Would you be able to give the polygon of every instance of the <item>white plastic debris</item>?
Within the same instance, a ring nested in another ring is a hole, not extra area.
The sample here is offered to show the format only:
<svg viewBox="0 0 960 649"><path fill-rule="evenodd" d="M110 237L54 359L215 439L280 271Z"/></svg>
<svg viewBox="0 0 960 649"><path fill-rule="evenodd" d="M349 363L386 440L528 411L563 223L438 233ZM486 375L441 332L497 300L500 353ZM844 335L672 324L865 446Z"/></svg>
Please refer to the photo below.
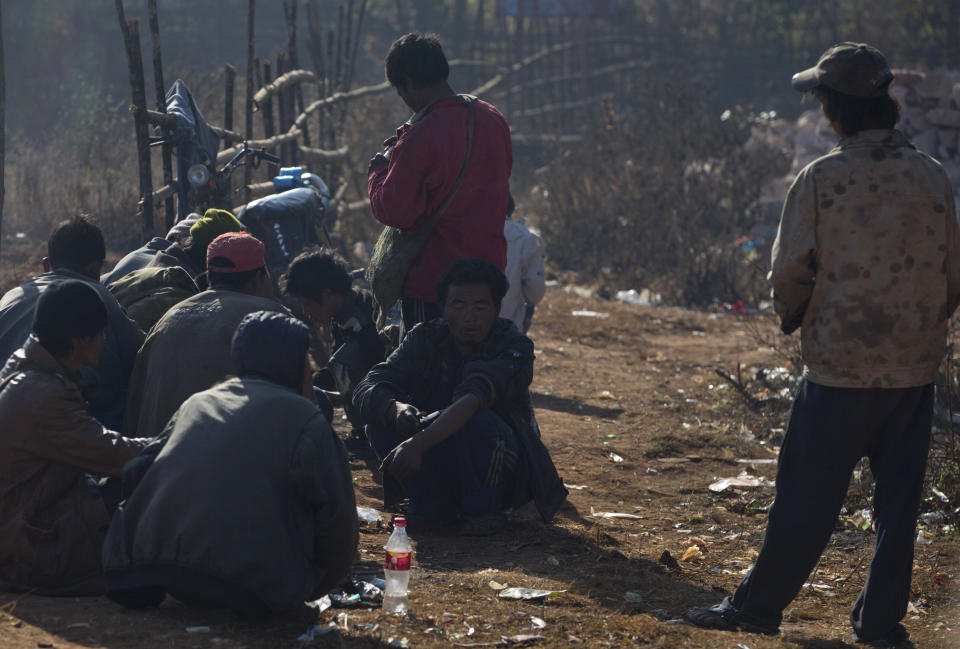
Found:
<svg viewBox="0 0 960 649"><path fill-rule="evenodd" d="M374 524L378 524L383 520L380 514L376 509L358 506L356 508L359 521L362 523Z"/></svg>
<svg viewBox="0 0 960 649"><path fill-rule="evenodd" d="M756 477L751 475L746 472L743 472L735 477L721 479L709 485L709 489L715 493L719 493L724 491L731 486L736 487L748 488L767 487L771 487L775 486L775 482L766 480L761 477Z"/></svg>

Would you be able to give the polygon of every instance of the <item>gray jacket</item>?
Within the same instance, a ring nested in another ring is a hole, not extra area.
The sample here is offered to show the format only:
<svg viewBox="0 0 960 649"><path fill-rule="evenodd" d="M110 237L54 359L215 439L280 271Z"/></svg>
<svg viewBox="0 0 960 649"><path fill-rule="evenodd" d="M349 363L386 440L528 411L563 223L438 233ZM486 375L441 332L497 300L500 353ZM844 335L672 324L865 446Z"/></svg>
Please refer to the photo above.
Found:
<svg viewBox="0 0 960 649"><path fill-rule="evenodd" d="M802 326L802 352L807 377L817 384L836 387L911 387L932 383L945 350L947 322L960 301L960 234L951 185L939 163L914 148L898 130L870 130L843 139L833 151L811 163L799 174L788 193L772 255L771 279L776 310L786 334Z"/></svg>
<svg viewBox="0 0 960 649"><path fill-rule="evenodd" d="M67 269L59 268L50 272L42 274L7 292L0 301L0 364L5 363L10 356L25 343L32 330L35 308L40 295L48 287L57 282L72 279L83 281L97 290L106 307L108 318L104 345L96 368L84 368L80 382L84 396L90 403L91 409L102 410L110 408L124 398L137 352L144 341L144 334L126 315L115 298L105 286L85 275Z"/></svg>
<svg viewBox="0 0 960 649"><path fill-rule="evenodd" d="M262 379L245 377L232 379L191 397L180 407L163 433L166 443L130 496L115 514L103 550L104 567L110 589L150 586L190 589L194 583L224 583L258 597L272 611L290 609L323 595L349 574L358 541L356 506L346 451L314 403L284 387Z"/></svg>

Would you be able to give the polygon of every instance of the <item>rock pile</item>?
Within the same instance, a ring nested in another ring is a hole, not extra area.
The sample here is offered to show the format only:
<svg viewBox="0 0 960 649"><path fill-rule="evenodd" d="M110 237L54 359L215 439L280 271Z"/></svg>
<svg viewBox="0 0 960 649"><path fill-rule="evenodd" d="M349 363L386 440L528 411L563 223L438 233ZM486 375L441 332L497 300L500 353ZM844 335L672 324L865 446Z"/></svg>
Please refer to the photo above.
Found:
<svg viewBox="0 0 960 649"><path fill-rule="evenodd" d="M925 73L907 70L895 70L895 78L890 91L901 105L901 117L898 127L918 148L937 159L944 167L954 187L955 193L960 200L960 71L938 71ZM757 205L759 220L766 225L776 225L784 197L795 176L805 166L834 147L837 139L818 106L805 112L794 123L777 118L755 128L746 146L774 146L793 158L789 174L774 181L764 188Z"/></svg>

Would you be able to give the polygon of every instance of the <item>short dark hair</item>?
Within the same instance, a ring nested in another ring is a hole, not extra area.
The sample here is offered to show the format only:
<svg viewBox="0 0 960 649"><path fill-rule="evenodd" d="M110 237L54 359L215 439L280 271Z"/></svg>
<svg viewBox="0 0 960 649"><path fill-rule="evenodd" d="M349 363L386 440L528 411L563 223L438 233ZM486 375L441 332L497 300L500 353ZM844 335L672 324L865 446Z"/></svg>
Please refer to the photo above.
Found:
<svg viewBox="0 0 960 649"><path fill-rule="evenodd" d="M845 94L821 84L812 91L822 102L824 115L831 121L839 125L844 136L852 136L864 130L894 128L900 116L900 108L898 102L887 93L877 97L859 97Z"/></svg>
<svg viewBox="0 0 960 649"><path fill-rule="evenodd" d="M52 268L65 267L78 270L92 262L99 262L105 259L105 245L101 230L86 215L80 215L71 219L61 222L53 232L48 240L48 254Z"/></svg>
<svg viewBox="0 0 960 649"><path fill-rule="evenodd" d="M394 41L385 59L385 68L387 80L394 87L405 87L408 79L416 84L429 86L447 80L449 76L449 66L438 37L433 34L409 33Z"/></svg>
<svg viewBox="0 0 960 649"><path fill-rule="evenodd" d="M262 273L266 276L266 267L262 267L252 270L236 272L220 272L208 270L206 272L209 285L212 288L227 288L239 290L243 289L250 280ZM230 259L222 256L217 256L209 261L218 267L227 268L236 266Z"/></svg>
<svg viewBox="0 0 960 649"><path fill-rule="evenodd" d="M92 338L104 330L107 324L107 311L102 299L95 289L82 281L74 280L53 283L41 293L36 306L32 329L42 346L56 358L62 358L72 351L72 340L76 338Z"/></svg>
<svg viewBox="0 0 960 649"><path fill-rule="evenodd" d="M352 281L343 261L334 254L323 249L314 248L303 252L293 259L286 273L281 279L281 287L283 292L289 295L305 297L321 304L325 288L339 295L348 295L352 289Z"/></svg>
<svg viewBox="0 0 960 649"><path fill-rule="evenodd" d="M438 299L441 304L445 302L450 286L460 286L472 284L486 284L498 309L507 291L508 283L505 275L488 260L479 258L456 260L441 275L436 284Z"/></svg>

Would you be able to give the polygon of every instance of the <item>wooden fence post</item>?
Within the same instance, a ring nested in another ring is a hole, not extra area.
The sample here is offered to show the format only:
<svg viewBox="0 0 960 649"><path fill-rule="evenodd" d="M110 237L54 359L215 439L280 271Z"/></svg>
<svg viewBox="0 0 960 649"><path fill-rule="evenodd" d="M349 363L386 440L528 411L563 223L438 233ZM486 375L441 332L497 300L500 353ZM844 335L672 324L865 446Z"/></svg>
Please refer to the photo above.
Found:
<svg viewBox="0 0 960 649"><path fill-rule="evenodd" d="M2 7L0 7L0 252L2 252L2 229L5 188L4 175L5 177L5 71L2 20Z"/></svg>
<svg viewBox="0 0 960 649"><path fill-rule="evenodd" d="M254 60L255 54L255 0L248 0L248 40L246 88L245 130L244 135L247 140L253 139L253 96L254 92L255 64ZM252 178L252 169L248 164L244 169L244 185L242 199L243 204L249 202L250 186Z"/></svg>
<svg viewBox="0 0 960 649"><path fill-rule="evenodd" d="M125 17L122 0L114 0L127 54L129 75L132 93L131 111L134 118L137 146L141 198L137 208L143 222L144 236L149 237L154 233L152 184L148 129L147 124L147 112L139 34L139 27L137 19L131 19L128 23Z"/></svg>
<svg viewBox="0 0 960 649"><path fill-rule="evenodd" d="M230 64L226 64L224 70L225 93L224 98L224 119L223 128L226 130L233 130L233 117L235 88L236 68Z"/></svg>
<svg viewBox="0 0 960 649"><path fill-rule="evenodd" d="M166 112L165 84L163 78L163 71L157 5L156 0L148 0L149 25L151 33L154 76L158 109L162 113ZM164 186L171 184L173 176L172 165L172 146L165 141L162 147L162 169ZM168 230L173 226L175 218L173 195L165 200L165 222Z"/></svg>

